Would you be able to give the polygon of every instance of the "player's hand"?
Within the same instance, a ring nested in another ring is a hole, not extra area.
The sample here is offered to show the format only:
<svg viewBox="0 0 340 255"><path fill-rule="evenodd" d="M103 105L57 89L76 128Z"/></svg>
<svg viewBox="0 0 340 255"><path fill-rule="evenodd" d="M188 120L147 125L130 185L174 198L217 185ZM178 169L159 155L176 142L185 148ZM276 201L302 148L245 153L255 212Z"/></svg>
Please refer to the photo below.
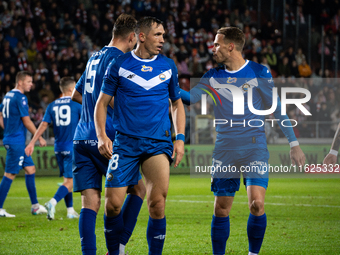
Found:
<svg viewBox="0 0 340 255"><path fill-rule="evenodd" d="M112 158L113 150L113 145L111 140L106 136L107 137L102 138L98 138L98 148L101 155L108 159L110 159Z"/></svg>
<svg viewBox="0 0 340 255"><path fill-rule="evenodd" d="M323 164L328 165L326 166L332 165L334 166L337 162L337 156L336 156L332 154L327 154L325 158L324 159Z"/></svg>
<svg viewBox="0 0 340 255"><path fill-rule="evenodd" d="M34 150L34 144L30 143L26 146L25 150L25 154L28 156L31 156Z"/></svg>
<svg viewBox="0 0 340 255"><path fill-rule="evenodd" d="M39 143L40 147L45 147L47 144L46 140L42 137L39 137Z"/></svg>
<svg viewBox="0 0 340 255"><path fill-rule="evenodd" d="M302 166L305 164L305 155L301 149L300 146L295 146L291 148L290 153L290 157L293 165Z"/></svg>
<svg viewBox="0 0 340 255"><path fill-rule="evenodd" d="M182 160L184 153L184 142L181 140L177 140L174 145L174 148L172 156L173 160L174 159L176 154L176 158L175 162L174 167L177 167L181 160Z"/></svg>

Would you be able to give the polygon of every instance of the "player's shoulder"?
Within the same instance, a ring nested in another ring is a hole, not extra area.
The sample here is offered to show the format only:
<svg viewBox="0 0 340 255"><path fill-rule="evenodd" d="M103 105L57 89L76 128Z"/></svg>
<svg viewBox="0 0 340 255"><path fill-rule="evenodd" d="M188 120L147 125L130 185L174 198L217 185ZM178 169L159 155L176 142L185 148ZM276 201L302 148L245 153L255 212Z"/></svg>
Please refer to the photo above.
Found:
<svg viewBox="0 0 340 255"><path fill-rule="evenodd" d="M219 73L219 72L224 71L225 68L224 65L220 65L214 68L212 68L205 73L202 78L209 78L213 77Z"/></svg>
<svg viewBox="0 0 340 255"><path fill-rule="evenodd" d="M110 63L109 65L112 67L115 65L117 66L121 66L126 60L131 58L131 52L127 52L129 53L122 54L113 58Z"/></svg>
<svg viewBox="0 0 340 255"><path fill-rule="evenodd" d="M170 58L162 54L158 54L157 58L156 60L160 61L164 61L172 65L174 64L174 63L173 59Z"/></svg>
<svg viewBox="0 0 340 255"><path fill-rule="evenodd" d="M269 70L268 69L268 68L261 64L248 60L249 62L247 66L247 68L252 69L254 72L256 76L261 77L268 77L266 76L271 75Z"/></svg>

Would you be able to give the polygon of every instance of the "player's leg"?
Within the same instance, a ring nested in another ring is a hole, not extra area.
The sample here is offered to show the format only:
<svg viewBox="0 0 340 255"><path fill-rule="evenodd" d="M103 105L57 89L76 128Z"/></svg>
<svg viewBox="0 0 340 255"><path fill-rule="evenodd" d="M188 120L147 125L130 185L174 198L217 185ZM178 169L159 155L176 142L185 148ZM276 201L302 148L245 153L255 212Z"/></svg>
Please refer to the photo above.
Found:
<svg viewBox="0 0 340 255"><path fill-rule="evenodd" d="M73 196L72 192L73 190L73 178L68 178L64 177L64 180L63 185L68 189L68 193L66 194L64 198L67 210L67 218L71 219L78 218L79 218L79 214L74 210L73 205Z"/></svg>
<svg viewBox="0 0 340 255"><path fill-rule="evenodd" d="M0 217L15 217L15 215L7 213L5 209L3 209L3 205L4 203L10 188L12 183L16 176L16 174L7 173L5 172L1 182L0 185ZM7 167L7 164L6 165Z"/></svg>
<svg viewBox="0 0 340 255"><path fill-rule="evenodd" d="M141 144L140 139L131 138L120 134L116 136L113 149L114 153L108 165L105 184L105 204L104 225L107 249L108 249L110 255L114 255L119 254L121 236L123 236L125 224L123 216L122 207L127 190L130 185L137 185L139 178L139 156Z"/></svg>
<svg viewBox="0 0 340 255"><path fill-rule="evenodd" d="M101 200L102 175L106 172L105 159L99 153L95 143L92 147L92 143L86 143L83 141L74 141L74 162L75 166L73 170L73 180L74 192L81 192L82 207L79 218L79 231L82 249L82 253L88 255L96 255L96 238L95 231L96 219L99 208L100 208ZM100 172L101 167L103 172Z"/></svg>
<svg viewBox="0 0 340 255"><path fill-rule="evenodd" d="M101 191L98 189L87 189L82 191L81 192L82 208L80 212L79 221L79 230L82 249L83 255L96 255L96 239L95 230L96 220L97 214L99 210L101 202Z"/></svg>
<svg viewBox="0 0 340 255"><path fill-rule="evenodd" d="M266 215L264 209L264 202L266 189L261 186L251 185L247 186L248 202L250 212L248 220L247 229L248 238L249 244L249 255L255 255L259 253L264 238L267 222Z"/></svg>
<svg viewBox="0 0 340 255"><path fill-rule="evenodd" d="M58 202L62 199L69 193L69 189L65 184L65 177L64 179L64 183L59 187L57 191L54 195L49 201L45 203L45 207L47 210L47 218L50 220L54 220L55 208ZM66 157L60 152L56 152L56 157L60 172L60 176L63 176L65 172L65 165ZM72 175L72 169L73 168L69 169L69 175ZM72 161L72 156L71 158L71 163Z"/></svg>
<svg viewBox="0 0 340 255"><path fill-rule="evenodd" d="M122 208L122 212L124 224L124 230L120 238L120 254L125 254L125 246L131 236L137 222L137 219L144 199L146 194L146 189L143 181L141 176L138 184L128 188L127 192L127 196L125 200Z"/></svg>
<svg viewBox="0 0 340 255"><path fill-rule="evenodd" d="M169 157L165 154L160 154L151 157L145 160L142 164L142 171L145 178L145 182L147 193L147 203L149 211L149 218L147 230L147 239L149 247L149 254L162 254L164 243L166 231L165 204L167 194L169 185L169 174L170 170L169 163Z"/></svg>
<svg viewBox="0 0 340 255"><path fill-rule="evenodd" d="M7 151L6 157L5 172L0 185L0 217L15 217L15 215L7 213L5 209L3 209L3 205L5 201L10 188L12 183L16 176L20 171L23 162L21 156L22 156L20 150L18 150L18 145L4 145Z"/></svg>
<svg viewBox="0 0 340 255"><path fill-rule="evenodd" d="M38 203L36 188L35 181L35 175L36 169L32 160L31 156L27 156L24 151L24 148L22 148L23 161L22 165L25 172L25 177L26 187L28 191L32 206L31 209L31 213L34 215L42 214L47 212L46 208Z"/></svg>
<svg viewBox="0 0 340 255"><path fill-rule="evenodd" d="M119 187L115 188L111 187L105 187L105 202L104 225L104 230L106 242L106 245L110 255L118 255L120 246L119 247L120 242L120 238L123 233L124 228L124 224L123 215L121 211L125 196L126 195L127 187Z"/></svg>
<svg viewBox="0 0 340 255"><path fill-rule="evenodd" d="M214 210L214 214L212 218L211 227L211 237L213 253L215 255L225 254L227 240L228 240L230 232L230 224L229 215L232 205L234 198L235 192L230 194L224 194L221 196L218 194L215 195Z"/></svg>
<svg viewBox="0 0 340 255"><path fill-rule="evenodd" d="M211 237L213 253L215 255L225 254L227 240L228 240L230 232L230 220L229 215L235 195L235 192L239 190L240 182L240 177L239 168L236 168L236 163L234 154L232 151L216 150L216 147L213 156L213 165L216 171L212 173L211 189L214 193L215 197L214 209L214 213L211 224Z"/></svg>
<svg viewBox="0 0 340 255"><path fill-rule="evenodd" d="M268 173L267 169L269 156L269 153L267 149L260 149L254 150L252 149L243 151L245 160L244 164L248 166L251 171L243 172L244 182L247 188L248 199L248 203L250 212L248 220L247 228L249 247L249 254L254 255L259 253L264 238L267 222L266 215L264 209L264 204L266 189L268 185Z"/></svg>

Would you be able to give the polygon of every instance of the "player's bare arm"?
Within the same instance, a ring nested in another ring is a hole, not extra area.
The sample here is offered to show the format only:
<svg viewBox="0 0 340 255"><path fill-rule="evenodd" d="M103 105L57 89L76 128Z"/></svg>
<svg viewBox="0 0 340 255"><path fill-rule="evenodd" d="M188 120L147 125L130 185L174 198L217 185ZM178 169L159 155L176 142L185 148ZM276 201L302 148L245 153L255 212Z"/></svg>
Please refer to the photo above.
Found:
<svg viewBox="0 0 340 255"><path fill-rule="evenodd" d="M112 98L111 96L101 92L98 99L96 104L94 113L94 117L96 132L98 140L98 147L100 154L108 159L111 159L113 151L112 150L112 142L108 137L105 130L105 127L107 115L107 108Z"/></svg>
<svg viewBox="0 0 340 255"><path fill-rule="evenodd" d="M0 111L0 126L3 130L4 128L4 123L2 114Z"/></svg>
<svg viewBox="0 0 340 255"><path fill-rule="evenodd" d="M184 134L185 130L185 112L183 104L181 99L172 102L171 107L173 121L176 134ZM184 154L184 141L180 140L176 140L175 144L174 145L174 149L172 157L173 159L176 156L174 167L177 167L181 160Z"/></svg>
<svg viewBox="0 0 340 255"><path fill-rule="evenodd" d="M82 104L82 97L81 93L80 93L75 89L74 89L71 97L72 101L74 101L80 104Z"/></svg>
<svg viewBox="0 0 340 255"><path fill-rule="evenodd" d="M301 149L299 145L292 147L290 151L290 157L293 165L302 166L305 164L305 155Z"/></svg>
<svg viewBox="0 0 340 255"><path fill-rule="evenodd" d="M335 134L333 140L330 152L328 153L324 159L323 164L332 165L336 164L337 160L337 157L340 146L340 124L339 124Z"/></svg>
<svg viewBox="0 0 340 255"><path fill-rule="evenodd" d="M41 136L47 128L49 124L47 122L43 121L42 121L39 126L33 137L28 145L26 146L25 151L26 155L29 156L33 154L34 150L34 146L36 142ZM39 144L42 146L46 146L46 144L44 145Z"/></svg>
<svg viewBox="0 0 340 255"><path fill-rule="evenodd" d="M26 117L22 117L22 121L24 125L31 134L34 135L36 131L36 128L34 124L31 120L29 116L24 116ZM39 136L39 142L41 147L46 146L46 141L43 137Z"/></svg>

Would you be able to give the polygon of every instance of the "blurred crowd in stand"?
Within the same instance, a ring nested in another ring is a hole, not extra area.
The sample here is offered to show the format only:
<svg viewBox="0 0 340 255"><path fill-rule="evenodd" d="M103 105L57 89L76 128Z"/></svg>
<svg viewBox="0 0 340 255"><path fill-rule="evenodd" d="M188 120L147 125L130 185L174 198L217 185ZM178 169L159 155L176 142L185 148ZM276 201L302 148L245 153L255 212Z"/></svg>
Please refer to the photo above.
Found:
<svg viewBox="0 0 340 255"><path fill-rule="evenodd" d="M317 137L331 137L337 125L321 124L318 129L309 124L303 124L304 121L340 121L339 101L340 91L335 80L335 60L339 55L335 50L335 36L340 33L340 1L312 0L287 0L285 6L275 1L262 1L262 10L259 21L257 10L257 1L183 0L117 0L85 0L81 1L73 0L13 0L9 1L0 0L0 82L1 88L0 99L15 86L15 74L21 70L28 70L33 74L34 86L27 96L29 101L31 118L37 126L41 121L47 105L60 96L59 81L62 76L73 76L77 82L86 66L87 61L91 55L109 43L114 22L121 13L133 14L137 19L143 16L154 16L163 21L166 34L162 53L174 60L178 68L180 85L183 89L190 90L190 78L198 78L216 65L212 58L212 51L215 34L221 26L237 26L245 32L246 42L243 53L245 58L266 66L271 72L277 87L288 86L304 87L312 92L312 98L305 107L311 110L312 116L304 116L299 109L294 108L288 109L288 116L301 122L295 130L297 137ZM310 15L312 19L311 42L307 40L307 20ZM271 16L266 10L270 9L267 2L276 2ZM324 71L322 71L320 61L322 48L324 52ZM307 59L308 42L311 47L311 59ZM324 33L324 48L320 45ZM194 111L199 114L199 104ZM284 24L286 33L283 38L283 26ZM299 41L297 48L295 42L296 36ZM325 31L320 31L322 25ZM189 114L187 115L189 125Z"/></svg>

